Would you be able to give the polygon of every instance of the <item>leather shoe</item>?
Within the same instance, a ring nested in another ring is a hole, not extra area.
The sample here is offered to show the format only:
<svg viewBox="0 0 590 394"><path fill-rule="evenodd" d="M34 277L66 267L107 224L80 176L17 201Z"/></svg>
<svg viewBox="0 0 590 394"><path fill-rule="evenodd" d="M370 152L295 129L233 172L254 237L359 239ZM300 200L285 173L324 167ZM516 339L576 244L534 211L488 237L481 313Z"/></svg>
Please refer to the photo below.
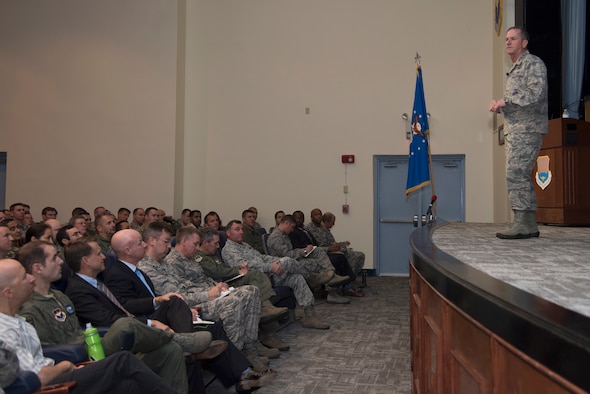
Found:
<svg viewBox="0 0 590 394"><path fill-rule="evenodd" d="M192 357L195 360L203 360L212 359L216 357L226 350L228 343L223 340L213 340L207 349L199 353L193 354Z"/></svg>
<svg viewBox="0 0 590 394"><path fill-rule="evenodd" d="M361 290L352 288L348 288L346 289L342 289L342 293L344 296L359 297L364 297L365 295Z"/></svg>

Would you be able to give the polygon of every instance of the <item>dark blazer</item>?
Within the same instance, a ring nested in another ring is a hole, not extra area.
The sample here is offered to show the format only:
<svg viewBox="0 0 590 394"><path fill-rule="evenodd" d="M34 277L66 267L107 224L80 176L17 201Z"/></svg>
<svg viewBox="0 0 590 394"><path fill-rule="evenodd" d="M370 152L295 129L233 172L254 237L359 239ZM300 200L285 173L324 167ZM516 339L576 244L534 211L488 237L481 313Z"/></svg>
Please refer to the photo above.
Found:
<svg viewBox="0 0 590 394"><path fill-rule="evenodd" d="M117 306L110 301L107 296L75 274L68 279L68 285L65 292L74 304L79 321L83 326L89 322L94 326L110 326L118 319L127 315ZM135 317L146 324L148 320L144 317Z"/></svg>
<svg viewBox="0 0 590 394"><path fill-rule="evenodd" d="M129 267L119 260L116 260L106 268L103 273L104 277L104 282L119 301L127 310L135 315L148 317L154 312L153 297L143 283ZM146 274L142 272L153 293L157 295L152 282Z"/></svg>

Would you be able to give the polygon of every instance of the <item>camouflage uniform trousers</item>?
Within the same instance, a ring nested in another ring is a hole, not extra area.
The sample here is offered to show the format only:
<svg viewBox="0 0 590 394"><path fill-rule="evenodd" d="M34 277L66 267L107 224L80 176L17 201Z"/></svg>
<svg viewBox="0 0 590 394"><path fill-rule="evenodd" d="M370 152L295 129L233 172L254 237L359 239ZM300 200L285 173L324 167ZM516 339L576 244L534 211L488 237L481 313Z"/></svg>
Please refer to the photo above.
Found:
<svg viewBox="0 0 590 394"><path fill-rule="evenodd" d="M326 252L323 249L317 248L308 256L297 260L297 261L304 266L308 273L314 272L316 273L328 271L333 271L334 267L331 262Z"/></svg>
<svg viewBox="0 0 590 394"><path fill-rule="evenodd" d="M533 183L531 176L542 142L543 134L539 133L520 133L508 133L506 136L506 163L507 185L509 199L512 210L525 211L537 211L536 196Z"/></svg>
<svg viewBox="0 0 590 394"><path fill-rule="evenodd" d="M365 259L365 255L363 252L355 251L351 248L347 248L345 253L344 251L345 256L355 275L359 275L359 274L364 266Z"/></svg>
<svg viewBox="0 0 590 394"><path fill-rule="evenodd" d="M282 275L273 277L274 284L277 286L286 286L292 289L298 304L303 307L313 305L314 301L314 297L305 279L301 274L285 272Z"/></svg>
<svg viewBox="0 0 590 394"><path fill-rule="evenodd" d="M276 295L268 278L264 273L258 270L253 269L246 274L242 277L236 280L229 283L230 286L238 287L239 286L250 285L254 286L258 288L260 293L260 299L263 301L271 298Z"/></svg>
<svg viewBox="0 0 590 394"><path fill-rule="evenodd" d="M259 289L253 286L247 285L235 289L232 293L224 297L220 298L200 304L202 317L208 320L214 320L218 319L222 320L225 330L229 338L236 347L241 350L245 343L250 343L258 340L258 325L260 318L261 303Z"/></svg>

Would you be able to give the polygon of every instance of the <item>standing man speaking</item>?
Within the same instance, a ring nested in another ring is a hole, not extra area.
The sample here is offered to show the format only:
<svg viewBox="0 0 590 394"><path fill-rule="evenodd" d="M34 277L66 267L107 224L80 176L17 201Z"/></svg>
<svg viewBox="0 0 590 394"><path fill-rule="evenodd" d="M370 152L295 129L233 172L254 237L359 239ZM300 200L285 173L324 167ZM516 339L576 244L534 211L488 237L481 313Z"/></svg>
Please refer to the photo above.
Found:
<svg viewBox="0 0 590 394"><path fill-rule="evenodd" d="M527 32L519 27L510 27L506 34L506 51L513 63L507 75L504 97L498 100L492 100L488 107L489 111L503 114L505 121L506 161L507 187L510 204L514 214L514 220L510 228L495 235L500 239L522 239L540 236L536 221L537 202L531 173L541 147L543 135L548 133L548 94L546 66L540 58L529 53L528 49L529 37Z"/></svg>

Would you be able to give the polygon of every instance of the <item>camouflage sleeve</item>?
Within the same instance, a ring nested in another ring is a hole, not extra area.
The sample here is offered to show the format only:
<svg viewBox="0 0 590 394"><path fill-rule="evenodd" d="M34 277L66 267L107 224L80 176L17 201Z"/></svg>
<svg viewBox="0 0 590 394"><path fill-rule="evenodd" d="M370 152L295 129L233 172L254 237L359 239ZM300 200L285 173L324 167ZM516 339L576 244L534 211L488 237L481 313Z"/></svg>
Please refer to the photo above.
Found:
<svg viewBox="0 0 590 394"><path fill-rule="evenodd" d="M222 257L225 263L232 267L237 267L244 262L247 262L251 268L257 269L263 272L270 272L271 264L275 259L271 257L272 261L268 262L267 256L261 254L245 243L240 245L232 241L228 241L222 251Z"/></svg>
<svg viewBox="0 0 590 394"><path fill-rule="evenodd" d="M149 277L152 281L155 289L158 294L165 294L171 292L179 293L182 295L189 306L193 306L208 300L208 296L201 294L201 292L188 287L181 281L179 276L175 274L173 267L169 266L164 269L159 268L152 264L146 264L143 260L139 266Z"/></svg>
<svg viewBox="0 0 590 394"><path fill-rule="evenodd" d="M273 236L274 232L272 233L268 240L268 249L270 254L281 257L290 257L294 259L303 258L305 254L304 251L297 249L293 249L292 245L287 237L284 237L279 234L277 236Z"/></svg>
<svg viewBox="0 0 590 394"><path fill-rule="evenodd" d="M545 98L547 87L547 72L544 63L539 59L529 55L523 62L521 68L514 71L507 80L506 85L505 98L507 105L503 108L503 112L508 115L518 109L513 106L524 107L539 103Z"/></svg>

